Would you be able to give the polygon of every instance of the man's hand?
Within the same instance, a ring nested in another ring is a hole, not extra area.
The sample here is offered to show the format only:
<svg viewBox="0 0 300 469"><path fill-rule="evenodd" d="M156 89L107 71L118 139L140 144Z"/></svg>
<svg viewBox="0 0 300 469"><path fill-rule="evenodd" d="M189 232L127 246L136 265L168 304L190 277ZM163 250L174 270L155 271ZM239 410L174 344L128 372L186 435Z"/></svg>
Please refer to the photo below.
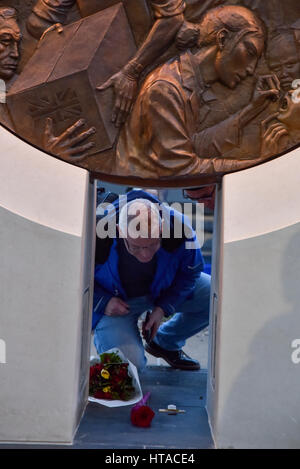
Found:
<svg viewBox="0 0 300 469"><path fill-rule="evenodd" d="M78 120L75 124L71 126L64 132L60 135L56 137L53 132L53 122L51 118L47 118L43 139L43 148L48 152L58 156L68 162L76 162L80 161L86 157L88 150L94 146L94 142L85 143L89 136L93 135L96 131L94 127L80 133L79 133L85 124L83 119Z"/></svg>
<svg viewBox="0 0 300 469"><path fill-rule="evenodd" d="M256 84L252 99L248 105L243 109L239 113L240 126L243 128L252 120L256 117L262 112L269 107L271 103L279 100L280 94L280 82L276 75L265 75L259 77Z"/></svg>
<svg viewBox="0 0 300 469"><path fill-rule="evenodd" d="M151 330L151 334L150 339L149 341L153 340L156 335L157 332L162 320L164 313L163 309L159 307L155 307L152 312L149 318L148 322L143 324L143 328L142 330L144 338L145 338L145 331L147 331Z"/></svg>
<svg viewBox="0 0 300 469"><path fill-rule="evenodd" d="M279 113L275 113L263 121L262 120L261 127L262 131L261 132L261 158L265 158L276 155L285 149L286 147L288 136L288 132L285 126L281 123L275 120L278 114ZM274 122L273 124L269 125L273 120Z"/></svg>
<svg viewBox="0 0 300 469"><path fill-rule="evenodd" d="M104 314L108 316L123 316L128 314L129 312L129 305L119 297L112 297L107 304L105 309Z"/></svg>
<svg viewBox="0 0 300 469"><path fill-rule="evenodd" d="M112 117L112 121L116 127L120 127L125 121L131 110L132 105L136 95L138 86L137 79L129 76L122 70L115 74L102 85L96 88L99 91L103 91L110 87L114 87L115 99L115 104L113 110Z"/></svg>
<svg viewBox="0 0 300 469"><path fill-rule="evenodd" d="M253 106L258 109L264 110L272 100L275 101L279 99L280 93L280 82L277 76L273 74L274 75L268 75L260 76L257 81L253 96L252 103Z"/></svg>

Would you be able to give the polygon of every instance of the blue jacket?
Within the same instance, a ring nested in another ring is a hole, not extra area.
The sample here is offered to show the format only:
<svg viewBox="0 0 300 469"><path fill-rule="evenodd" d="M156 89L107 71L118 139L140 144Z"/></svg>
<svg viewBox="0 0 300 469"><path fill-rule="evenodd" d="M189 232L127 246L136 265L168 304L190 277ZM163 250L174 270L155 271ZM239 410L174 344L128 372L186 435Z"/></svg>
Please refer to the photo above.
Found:
<svg viewBox="0 0 300 469"><path fill-rule="evenodd" d="M179 212L164 205L161 207L164 214L169 216L171 228L173 228L175 219L179 220L186 225L184 233L188 233L188 238L184 237L180 239L173 240L173 246L171 239L163 239L161 248L156 252L157 262L156 272L150 290L150 294L154 304L161 307L167 316L176 312L178 306L186 299L191 296L195 286L196 280L204 268L204 264L202 255L195 231L192 228L188 218ZM104 263L95 265L94 305L93 314L93 329L94 329L104 313L105 308L109 300L113 297L119 297L126 301L127 297L121 283L118 268L118 260L117 239L113 239L109 247L109 252ZM150 194L140 190L133 190L127 194L127 200L128 202L137 198L146 198L155 203L159 203L158 199ZM108 216L118 216L119 206L119 199L112 203L114 210L107 214Z"/></svg>

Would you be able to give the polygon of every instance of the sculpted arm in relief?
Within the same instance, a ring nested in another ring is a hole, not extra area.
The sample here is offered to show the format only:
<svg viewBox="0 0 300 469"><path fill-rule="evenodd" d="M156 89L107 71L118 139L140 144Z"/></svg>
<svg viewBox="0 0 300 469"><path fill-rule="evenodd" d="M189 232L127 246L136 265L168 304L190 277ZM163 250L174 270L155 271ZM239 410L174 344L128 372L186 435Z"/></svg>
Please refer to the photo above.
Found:
<svg viewBox="0 0 300 469"><path fill-rule="evenodd" d="M150 65L169 47L183 23L184 19L183 14L185 7L185 0L149 0L149 5L153 11L155 21L146 39L130 62L120 71L114 75L107 81L97 88L100 91L104 90L109 87L113 87L115 94L115 105L113 110L112 119L117 127L123 123L129 113L137 91L137 84L140 76L146 67ZM27 21L27 28L31 35L37 39L41 37L45 30L55 23L64 23L70 10L75 4L77 0L37 0L32 12ZM109 2L109 5L116 4L118 0Z"/></svg>
<svg viewBox="0 0 300 469"><path fill-rule="evenodd" d="M122 126L131 110L133 102L136 96L138 87L138 81L143 71L157 59L170 45L175 39L176 35L183 24L184 20L183 12L185 7L184 1L180 0L170 0L166 1L158 0L152 0L151 2L156 18L155 22L146 39L130 62L121 70L96 89L101 92L109 87L114 87L115 99L115 104L112 115L112 120L117 127ZM163 3L167 5L164 7L159 7Z"/></svg>

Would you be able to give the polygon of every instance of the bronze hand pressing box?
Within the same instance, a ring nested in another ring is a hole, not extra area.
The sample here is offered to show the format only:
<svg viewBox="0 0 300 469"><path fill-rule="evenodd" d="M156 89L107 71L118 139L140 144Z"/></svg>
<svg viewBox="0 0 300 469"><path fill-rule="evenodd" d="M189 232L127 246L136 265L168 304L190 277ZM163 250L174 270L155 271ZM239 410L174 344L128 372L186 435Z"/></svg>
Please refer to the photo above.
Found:
<svg viewBox="0 0 300 469"><path fill-rule="evenodd" d="M136 49L133 37L122 5L119 4L64 27L62 33L56 28L46 33L39 43L36 51L17 80L13 85L7 98L7 103L18 135L41 147L47 117L52 118L55 134L59 135L81 118L85 119L87 127L95 127L97 131L93 138L95 145L88 154L94 154L112 147L119 132L111 122L111 111L113 104L113 92L111 88L101 93L96 90L96 86L103 82L123 67L135 53Z"/></svg>

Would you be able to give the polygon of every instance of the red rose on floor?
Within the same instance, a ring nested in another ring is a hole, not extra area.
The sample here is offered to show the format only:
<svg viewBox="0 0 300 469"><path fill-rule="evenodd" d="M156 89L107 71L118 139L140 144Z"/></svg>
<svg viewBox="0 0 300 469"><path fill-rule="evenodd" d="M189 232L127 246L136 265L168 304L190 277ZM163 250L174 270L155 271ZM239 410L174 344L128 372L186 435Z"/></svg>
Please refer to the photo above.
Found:
<svg viewBox="0 0 300 469"><path fill-rule="evenodd" d="M131 421L133 425L140 427L149 427L153 418L155 414L152 409L148 406L144 405L142 405L138 407L137 406L133 407L131 411Z"/></svg>

